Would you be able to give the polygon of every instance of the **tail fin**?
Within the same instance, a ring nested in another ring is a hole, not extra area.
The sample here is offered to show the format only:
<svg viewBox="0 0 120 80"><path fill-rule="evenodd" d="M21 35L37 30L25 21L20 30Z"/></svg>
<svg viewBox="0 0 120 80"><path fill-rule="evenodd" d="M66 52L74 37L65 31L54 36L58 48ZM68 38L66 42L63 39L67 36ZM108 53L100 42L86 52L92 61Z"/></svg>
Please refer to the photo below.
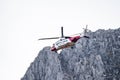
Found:
<svg viewBox="0 0 120 80"><path fill-rule="evenodd" d="M86 28L83 28L84 30L83 34L85 35L82 37L89 38L90 38L88 34L88 32L91 30L87 29L88 27L88 25L86 25Z"/></svg>
<svg viewBox="0 0 120 80"><path fill-rule="evenodd" d="M88 31L87 27L89 26L87 25L86 24L86 28L82 28L84 29L84 35L86 36Z"/></svg>

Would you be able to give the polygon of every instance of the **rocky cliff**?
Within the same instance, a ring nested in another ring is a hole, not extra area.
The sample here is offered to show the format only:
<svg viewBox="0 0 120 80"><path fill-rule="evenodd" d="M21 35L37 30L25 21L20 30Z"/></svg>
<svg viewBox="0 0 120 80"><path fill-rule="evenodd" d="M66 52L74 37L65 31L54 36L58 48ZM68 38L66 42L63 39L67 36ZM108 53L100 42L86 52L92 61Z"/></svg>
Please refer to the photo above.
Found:
<svg viewBox="0 0 120 80"><path fill-rule="evenodd" d="M38 55L35 59L33 63L31 63L30 67L29 67L24 76L21 80L120 80L120 27L119 29L111 30L113 29L105 30L98 30L94 32L89 32L88 34L90 37L90 39L82 38L78 40L78 41L73 48L67 48L63 50L62 50L60 54L58 54L55 52L50 51L50 47L46 47L41 50Z"/></svg>

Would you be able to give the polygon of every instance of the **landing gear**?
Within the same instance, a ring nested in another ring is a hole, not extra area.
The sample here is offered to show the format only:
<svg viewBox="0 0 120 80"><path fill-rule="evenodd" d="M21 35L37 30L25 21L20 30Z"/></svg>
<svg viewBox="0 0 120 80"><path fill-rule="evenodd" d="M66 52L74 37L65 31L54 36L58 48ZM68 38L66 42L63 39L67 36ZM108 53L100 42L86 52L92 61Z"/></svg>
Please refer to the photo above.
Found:
<svg viewBox="0 0 120 80"><path fill-rule="evenodd" d="M88 36L82 36L85 38L91 38Z"/></svg>
<svg viewBox="0 0 120 80"><path fill-rule="evenodd" d="M70 49L73 49L77 47L74 45L70 47L72 48Z"/></svg>

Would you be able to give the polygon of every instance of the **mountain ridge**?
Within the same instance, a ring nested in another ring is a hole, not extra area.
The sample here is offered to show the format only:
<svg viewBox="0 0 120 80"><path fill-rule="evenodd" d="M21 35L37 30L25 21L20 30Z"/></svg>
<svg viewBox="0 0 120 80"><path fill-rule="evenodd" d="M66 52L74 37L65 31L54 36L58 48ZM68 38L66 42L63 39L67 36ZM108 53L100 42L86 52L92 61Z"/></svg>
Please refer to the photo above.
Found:
<svg viewBox="0 0 120 80"><path fill-rule="evenodd" d="M59 54L55 52L50 51L50 47L46 47L41 50L38 55L33 62L32 62L30 66L21 80L120 80L120 58L120 28L116 29L112 29L106 30L100 29L94 32L88 32L88 34L90 37L90 39L82 38L78 40L73 48L67 48L62 50Z"/></svg>

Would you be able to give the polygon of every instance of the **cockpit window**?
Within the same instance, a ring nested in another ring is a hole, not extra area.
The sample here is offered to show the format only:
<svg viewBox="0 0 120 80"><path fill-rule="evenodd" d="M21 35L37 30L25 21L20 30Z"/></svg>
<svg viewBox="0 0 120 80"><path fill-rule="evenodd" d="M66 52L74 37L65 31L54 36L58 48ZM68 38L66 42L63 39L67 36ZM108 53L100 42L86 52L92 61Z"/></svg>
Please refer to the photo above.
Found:
<svg viewBox="0 0 120 80"><path fill-rule="evenodd" d="M62 41L62 39L59 40Z"/></svg>
<svg viewBox="0 0 120 80"><path fill-rule="evenodd" d="M64 40L64 38L61 38L60 41Z"/></svg>

